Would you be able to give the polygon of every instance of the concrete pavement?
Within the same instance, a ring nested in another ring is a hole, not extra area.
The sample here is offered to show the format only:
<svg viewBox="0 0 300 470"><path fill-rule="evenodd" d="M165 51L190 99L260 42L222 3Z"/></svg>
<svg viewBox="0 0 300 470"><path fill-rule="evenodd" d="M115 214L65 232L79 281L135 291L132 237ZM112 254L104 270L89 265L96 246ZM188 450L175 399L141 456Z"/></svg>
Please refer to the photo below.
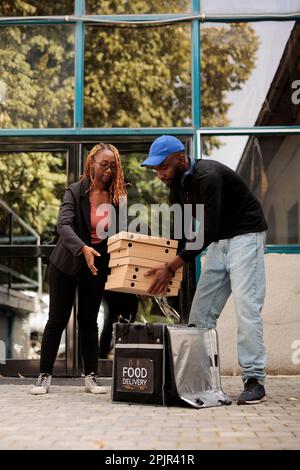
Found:
<svg viewBox="0 0 300 470"><path fill-rule="evenodd" d="M0 449L76 449L133 450L148 449L155 450L244 449L300 449L300 375L287 377L268 377L266 385L268 396L267 402L258 405L238 406L234 403L230 406L198 410L178 407L161 407L119 404L112 404L109 395L92 395L83 392L83 379L55 379L50 392L47 396L30 396L29 391L34 379L14 379L0 378ZM235 400L241 389L241 380L237 377L222 377L223 390Z"/></svg>

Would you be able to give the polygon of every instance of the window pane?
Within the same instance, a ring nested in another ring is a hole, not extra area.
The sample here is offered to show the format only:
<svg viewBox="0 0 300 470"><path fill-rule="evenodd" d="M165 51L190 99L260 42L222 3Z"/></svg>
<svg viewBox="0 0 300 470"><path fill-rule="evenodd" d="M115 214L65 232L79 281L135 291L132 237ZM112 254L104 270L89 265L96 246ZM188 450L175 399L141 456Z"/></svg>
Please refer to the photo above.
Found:
<svg viewBox="0 0 300 470"><path fill-rule="evenodd" d="M256 22L252 24L208 24L201 27L202 111L202 125L206 127L241 126L258 126L299 125L300 121L299 105L300 101L300 82L299 78L300 48L300 22Z"/></svg>
<svg viewBox="0 0 300 470"><path fill-rule="evenodd" d="M58 2L42 2L39 0L1 0L0 9L0 16L40 16L57 15L74 14L74 0L61 0Z"/></svg>
<svg viewBox="0 0 300 470"><path fill-rule="evenodd" d="M8 238L9 222L9 208L33 230L24 229L23 224L13 223L13 244L33 244L37 236L41 236L41 242L48 242L53 238L53 234L57 221L58 212L67 182L66 173L66 153L58 153L32 152L30 153L0 153L0 201L5 203L7 207L2 209L2 213L0 229L1 244L11 244L8 239L3 240L3 236Z"/></svg>
<svg viewBox="0 0 300 470"><path fill-rule="evenodd" d="M179 25L160 28L132 29L88 27L86 37L85 66L85 127L158 127L189 126L191 122L191 78L190 25Z"/></svg>
<svg viewBox="0 0 300 470"><path fill-rule="evenodd" d="M140 152L128 152L128 149L125 153L120 149L125 145L115 143L116 148L118 148L121 158L125 181L127 185L128 193L127 198L128 209L132 204L144 204L148 211L148 220L146 216L144 221L150 230L151 210L151 204L158 204L168 203L169 199L168 200L169 191L167 187L158 179L153 170L146 167L141 167L140 164L147 158L148 154ZM84 148L84 160L86 160L87 156L93 145L86 145ZM128 223L137 216L128 216ZM84 167L82 167L81 172L83 175L84 171ZM143 213L139 216L143 219ZM161 224L160 226L160 236L161 234Z"/></svg>
<svg viewBox="0 0 300 470"><path fill-rule="evenodd" d="M0 27L0 128L36 128L59 127L72 127L73 123L74 59L74 26L46 25L48 26L10 26Z"/></svg>
<svg viewBox="0 0 300 470"><path fill-rule="evenodd" d="M283 13L299 13L300 9L300 0L253 0L250 2L247 0L200 0L201 11L207 14L209 13L222 14L253 14L258 13L268 15L266 14Z"/></svg>
<svg viewBox="0 0 300 470"><path fill-rule="evenodd" d="M300 187L299 183L300 165L300 135L255 135L253 136L215 136L211 137L205 136L202 140L203 158L211 158L229 166L237 171L262 203L269 228L267 232L267 244L300 244Z"/></svg>
<svg viewBox="0 0 300 470"><path fill-rule="evenodd" d="M140 14L163 13L183 13L191 11L191 0L115 0L111 0L103 2L99 2L98 0L86 0L86 14Z"/></svg>
<svg viewBox="0 0 300 470"><path fill-rule="evenodd" d="M143 296L139 296L111 291L105 291L98 318L101 333L100 340L100 357L106 358L110 348L112 333L112 324L120 319L121 321L135 322L133 321L144 322L176 323L180 320L170 311L170 316L165 316L152 297ZM128 152L128 147L125 154L121 149L124 143L120 145L116 142L116 146L120 152L125 181L128 185L128 209L135 204L144 204L148 211L148 218L140 213L128 217L129 224L137 217L142 220L146 227L154 229L150 222L151 212L151 204L158 204L168 203L168 199L169 191L166 186L162 184L151 169L143 168L139 164L147 157L147 153L135 152ZM84 160L88 154L91 149L92 145L84 146ZM175 304L178 299L169 298L169 303L178 310L179 306ZM160 235L162 228L162 224L160 224ZM166 229L170 227L165 224ZM153 227L157 230L157 225ZM83 166L81 171L83 174Z"/></svg>
<svg viewBox="0 0 300 470"><path fill-rule="evenodd" d="M38 245L40 236L41 243L53 240L59 207L62 199L67 181L66 174L66 154L62 153L0 153L0 245ZM46 266L42 264L41 258L15 258L1 257L0 262L0 339L5 342L7 359L39 359L42 333L48 317L49 296ZM64 357L65 351L65 335L63 335L58 354L58 358Z"/></svg>

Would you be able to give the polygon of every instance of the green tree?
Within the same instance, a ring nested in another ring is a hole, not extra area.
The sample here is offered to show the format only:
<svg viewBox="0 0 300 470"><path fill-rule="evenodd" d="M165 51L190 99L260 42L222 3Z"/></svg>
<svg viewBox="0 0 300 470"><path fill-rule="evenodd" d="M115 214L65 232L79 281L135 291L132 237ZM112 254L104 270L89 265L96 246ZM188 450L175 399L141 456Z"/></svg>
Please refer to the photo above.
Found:
<svg viewBox="0 0 300 470"><path fill-rule="evenodd" d="M72 127L74 76L74 39L71 26L64 27L60 25L52 26L28 26L0 26L0 128L29 128L58 127Z"/></svg>
<svg viewBox="0 0 300 470"><path fill-rule="evenodd" d="M183 13L191 11L191 0L147 0L149 1L141 0L103 0L100 2L96 0L86 0L86 13L89 14L131 14L176 13Z"/></svg>
<svg viewBox="0 0 300 470"><path fill-rule="evenodd" d="M39 0L1 0L0 9L0 16L36 16L59 15L69 15L74 13L74 0L59 0L58 2L54 2L50 1L42 2Z"/></svg>
<svg viewBox="0 0 300 470"><path fill-rule="evenodd" d="M85 125L107 127L158 127L187 126L191 124L191 82L190 25L178 24L174 26L133 28L106 28L88 27L86 35L85 70ZM139 0L135 1L121 0L107 0L100 3L95 0L88 0L88 12L106 14L177 13L188 11L191 4L190 0L171 1L167 0Z"/></svg>

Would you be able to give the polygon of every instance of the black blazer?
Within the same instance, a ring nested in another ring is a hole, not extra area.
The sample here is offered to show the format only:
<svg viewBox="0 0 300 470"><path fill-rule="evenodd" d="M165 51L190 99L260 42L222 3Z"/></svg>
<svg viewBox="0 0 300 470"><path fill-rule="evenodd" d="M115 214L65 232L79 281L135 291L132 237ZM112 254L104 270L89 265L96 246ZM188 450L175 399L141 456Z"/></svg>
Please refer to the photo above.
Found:
<svg viewBox="0 0 300 470"><path fill-rule="evenodd" d="M70 275L77 275L85 261L84 255L81 252L82 247L86 245L91 246L91 226L90 213L89 192L86 192L89 184L88 179L71 184L66 190L63 201L61 205L58 218L57 231L59 238L57 243L50 257L50 261L59 269L63 272ZM118 211L116 211L117 219L118 222Z"/></svg>

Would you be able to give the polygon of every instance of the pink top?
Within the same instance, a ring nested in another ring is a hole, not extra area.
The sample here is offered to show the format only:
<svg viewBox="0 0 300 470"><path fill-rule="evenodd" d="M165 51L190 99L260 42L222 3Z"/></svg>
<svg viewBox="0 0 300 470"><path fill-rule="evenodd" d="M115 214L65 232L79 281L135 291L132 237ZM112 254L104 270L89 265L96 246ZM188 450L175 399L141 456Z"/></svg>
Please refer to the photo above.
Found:
<svg viewBox="0 0 300 470"><path fill-rule="evenodd" d="M101 204L98 206L94 205L90 199L90 205L91 213L90 211L91 221L91 243L94 244L100 243L104 239L106 238L105 232L107 231L109 226L111 222L111 212L109 209L110 205L106 204L101 211ZM98 216L96 212L98 208ZM98 234L97 231L97 226L98 228Z"/></svg>

